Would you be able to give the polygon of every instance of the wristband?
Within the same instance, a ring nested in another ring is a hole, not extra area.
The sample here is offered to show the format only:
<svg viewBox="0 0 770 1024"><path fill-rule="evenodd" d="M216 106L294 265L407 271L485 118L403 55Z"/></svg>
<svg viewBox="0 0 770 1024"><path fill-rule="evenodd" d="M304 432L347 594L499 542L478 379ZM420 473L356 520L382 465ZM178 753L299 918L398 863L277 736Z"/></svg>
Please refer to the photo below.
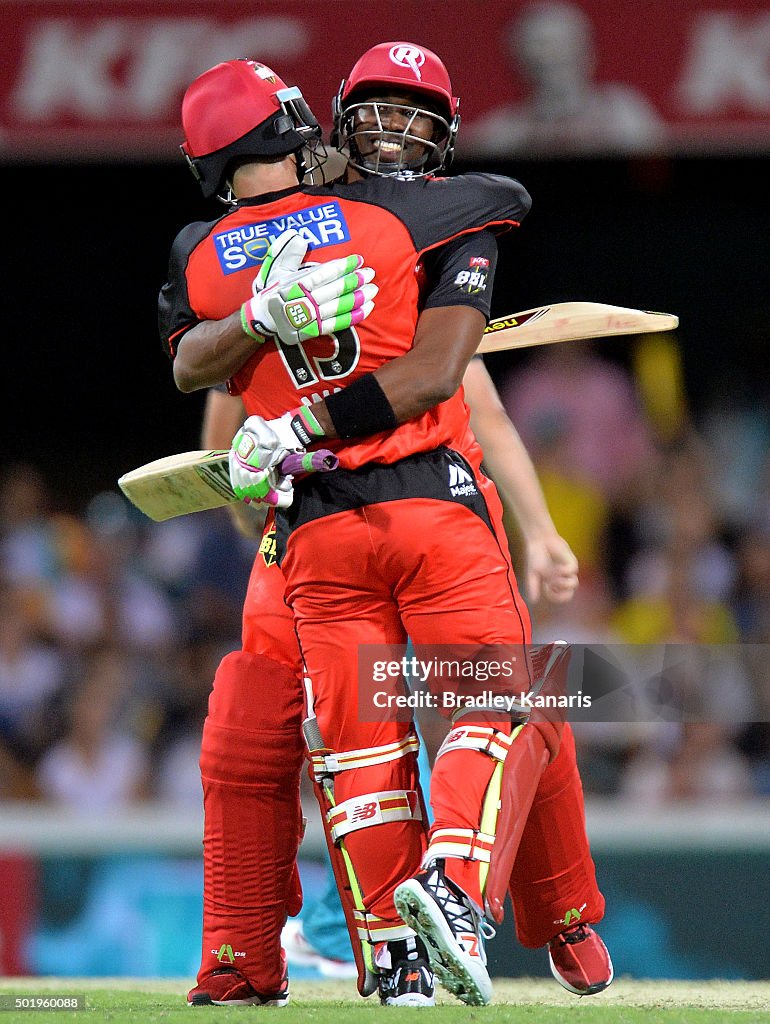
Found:
<svg viewBox="0 0 770 1024"><path fill-rule="evenodd" d="M302 405L290 413L291 418L290 424L294 432L303 446L306 447L327 435L308 406Z"/></svg>
<svg viewBox="0 0 770 1024"><path fill-rule="evenodd" d="M394 410L376 378L372 373L367 373L341 391L332 394L325 399L326 407L339 438L344 439L359 436L366 436L394 429L398 423Z"/></svg>
<svg viewBox="0 0 770 1024"><path fill-rule="evenodd" d="M260 333L255 329L256 321L251 320L247 312L248 301L242 305L240 312L241 326L245 334L260 344L264 344L268 336Z"/></svg>

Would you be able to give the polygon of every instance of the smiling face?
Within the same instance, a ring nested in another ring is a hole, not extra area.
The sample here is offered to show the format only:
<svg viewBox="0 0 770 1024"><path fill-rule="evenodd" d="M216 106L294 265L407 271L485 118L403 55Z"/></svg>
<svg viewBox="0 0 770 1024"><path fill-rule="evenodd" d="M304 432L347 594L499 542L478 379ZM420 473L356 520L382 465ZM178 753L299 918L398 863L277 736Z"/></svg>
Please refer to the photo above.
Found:
<svg viewBox="0 0 770 1024"><path fill-rule="evenodd" d="M450 134L449 123L440 113L427 107L431 105L421 94L403 92L378 92L360 97L346 108L344 116L345 135L353 165L370 173L383 175L402 174L409 176L427 173L440 167Z"/></svg>

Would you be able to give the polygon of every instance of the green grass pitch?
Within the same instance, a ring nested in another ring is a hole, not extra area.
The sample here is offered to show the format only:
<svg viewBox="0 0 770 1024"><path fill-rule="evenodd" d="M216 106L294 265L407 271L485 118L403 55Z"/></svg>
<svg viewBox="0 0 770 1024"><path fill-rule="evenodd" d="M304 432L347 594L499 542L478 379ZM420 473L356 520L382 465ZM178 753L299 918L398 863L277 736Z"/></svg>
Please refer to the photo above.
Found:
<svg viewBox="0 0 770 1024"><path fill-rule="evenodd" d="M188 980L114 979L0 979L0 996L7 1006L8 997L76 993L85 997L86 1008L80 1011L8 1010L0 1013L0 1023L97 1024L168 1024L219 1021L226 1023L251 1019L253 1014L277 1014L281 1024L345 1024L349 1022L382 1020L392 1024L414 1019L415 1013L445 1024L471 1020L476 1024L674 1024L770 1024L770 982L645 982L619 978L606 993L584 999L573 997L548 980L496 980L494 1004L482 1008L466 1007L441 994L437 1009L383 1008L373 999L358 999L350 982L297 982L292 985L291 1003L284 1009L245 1007L188 1008L184 1001Z"/></svg>

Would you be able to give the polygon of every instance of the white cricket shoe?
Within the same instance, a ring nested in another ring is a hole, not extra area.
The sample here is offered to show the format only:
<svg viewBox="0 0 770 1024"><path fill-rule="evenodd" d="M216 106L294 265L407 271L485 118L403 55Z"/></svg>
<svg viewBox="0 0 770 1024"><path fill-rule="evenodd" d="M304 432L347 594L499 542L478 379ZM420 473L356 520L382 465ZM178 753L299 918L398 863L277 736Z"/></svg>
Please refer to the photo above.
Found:
<svg viewBox="0 0 770 1024"><path fill-rule="evenodd" d="M433 970L440 983L462 1001L471 1005L487 1005L492 998L492 983L487 970L484 939L494 936L494 929L484 920L483 916L461 889L444 875L443 860L436 860L429 869L402 883L395 890L394 899L397 911L406 924L414 930L426 947Z"/></svg>

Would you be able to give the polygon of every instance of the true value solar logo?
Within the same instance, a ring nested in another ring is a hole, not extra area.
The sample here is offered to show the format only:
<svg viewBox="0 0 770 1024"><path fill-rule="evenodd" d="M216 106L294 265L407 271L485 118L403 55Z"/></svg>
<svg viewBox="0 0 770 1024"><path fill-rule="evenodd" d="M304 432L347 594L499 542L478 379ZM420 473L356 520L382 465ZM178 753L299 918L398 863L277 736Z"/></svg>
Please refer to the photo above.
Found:
<svg viewBox="0 0 770 1024"><path fill-rule="evenodd" d="M213 241L223 273L228 275L248 267L257 267L262 263L270 243L283 232L289 229L296 229L307 241L311 250L350 241L350 233L338 202L332 201L322 205L301 210L277 218L233 228L213 235Z"/></svg>

